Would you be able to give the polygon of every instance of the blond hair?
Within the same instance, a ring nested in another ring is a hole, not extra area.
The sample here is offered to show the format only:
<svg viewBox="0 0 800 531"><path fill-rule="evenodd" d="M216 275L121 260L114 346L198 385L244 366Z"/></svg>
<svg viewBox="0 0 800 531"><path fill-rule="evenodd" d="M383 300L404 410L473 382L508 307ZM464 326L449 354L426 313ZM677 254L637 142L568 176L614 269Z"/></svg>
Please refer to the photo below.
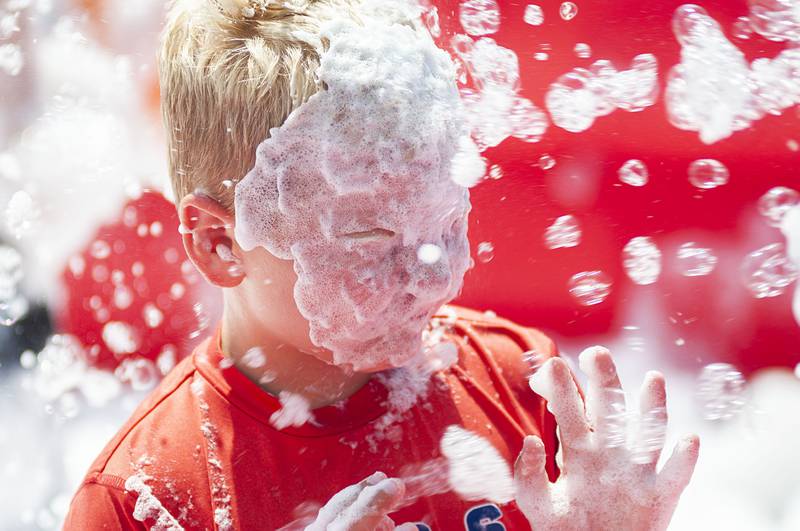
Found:
<svg viewBox="0 0 800 531"><path fill-rule="evenodd" d="M162 111L168 142L169 170L176 201L198 189L220 201L229 210L233 210L233 183L243 178L255 163L256 147L268 137L271 128L281 126L291 112L322 88L316 75L320 60L312 36L319 37L320 25L331 17L349 13L355 21L358 17L352 9L355 0L307 0L304 5L282 5L269 0L176 0L171 7L163 34L159 58Z"/></svg>

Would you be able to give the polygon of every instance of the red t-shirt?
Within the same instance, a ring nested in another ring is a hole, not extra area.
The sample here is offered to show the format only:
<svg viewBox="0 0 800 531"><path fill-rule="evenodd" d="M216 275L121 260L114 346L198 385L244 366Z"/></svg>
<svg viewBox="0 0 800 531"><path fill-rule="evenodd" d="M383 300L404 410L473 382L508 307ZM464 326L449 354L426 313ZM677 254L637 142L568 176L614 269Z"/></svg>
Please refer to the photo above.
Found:
<svg viewBox="0 0 800 531"><path fill-rule="evenodd" d="M184 529L276 530L296 519L303 509L319 507L340 490L380 470L390 476L401 476L408 467L440 457L440 441L448 425L459 425L488 439L510 466L520 451L525 434L542 435L548 457L548 474L554 479L557 443L554 420L543 400L526 385L530 370L521 353L534 350L543 358L557 355L553 343L540 332L470 310L455 307L458 317L447 338L458 345L459 362L429 379L426 395L392 423L387 423L387 389L376 377L342 404L313 410L314 420L301 426L277 430L268 420L281 406L278 400L262 390L235 367L224 366L218 333L198 347L192 355L180 363L140 406L94 462L74 498L65 522L65 530L126 529L151 529L160 515L163 524L177 520ZM513 503L498 506L487 501L465 501L452 492L420 498L412 505L390 515L396 523L418 523L419 530L529 529L529 524ZM124 485L132 475L144 479L144 490L141 483Z"/></svg>

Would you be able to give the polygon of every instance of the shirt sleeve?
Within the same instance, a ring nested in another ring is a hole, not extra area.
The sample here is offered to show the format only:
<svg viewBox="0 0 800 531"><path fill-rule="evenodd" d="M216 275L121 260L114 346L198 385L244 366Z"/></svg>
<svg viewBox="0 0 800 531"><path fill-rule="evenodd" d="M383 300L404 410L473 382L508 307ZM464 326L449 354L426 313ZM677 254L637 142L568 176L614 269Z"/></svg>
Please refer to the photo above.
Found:
<svg viewBox="0 0 800 531"><path fill-rule="evenodd" d="M133 518L134 503L122 487L101 483L97 479L85 481L74 496L63 526L63 531L94 531L98 530L111 531L142 531L146 529L144 525Z"/></svg>

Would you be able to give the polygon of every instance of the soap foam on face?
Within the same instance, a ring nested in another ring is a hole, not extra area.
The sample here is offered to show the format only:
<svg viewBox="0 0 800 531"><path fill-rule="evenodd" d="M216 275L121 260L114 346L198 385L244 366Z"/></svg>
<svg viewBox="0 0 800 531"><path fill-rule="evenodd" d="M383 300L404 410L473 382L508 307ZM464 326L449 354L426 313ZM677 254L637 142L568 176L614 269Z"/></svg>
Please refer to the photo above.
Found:
<svg viewBox="0 0 800 531"><path fill-rule="evenodd" d="M362 370L390 365L399 366L421 351L421 332L436 309L458 293L470 262L466 219L470 208L468 189L452 180L452 162L468 132L462 114L452 62L445 52L438 49L427 34L400 23L408 13L403 2L377 2L363 9L364 26L342 18L325 23L320 35L330 43L320 58L319 79L326 87L293 112L281 127L270 130L270 137L258 147L256 164L235 190L236 238L246 251L261 245L278 258L293 260L298 279L293 293L300 313L309 321L311 342L333 352L334 363ZM426 264L418 259L418 249L428 243L443 250L440 259Z"/></svg>

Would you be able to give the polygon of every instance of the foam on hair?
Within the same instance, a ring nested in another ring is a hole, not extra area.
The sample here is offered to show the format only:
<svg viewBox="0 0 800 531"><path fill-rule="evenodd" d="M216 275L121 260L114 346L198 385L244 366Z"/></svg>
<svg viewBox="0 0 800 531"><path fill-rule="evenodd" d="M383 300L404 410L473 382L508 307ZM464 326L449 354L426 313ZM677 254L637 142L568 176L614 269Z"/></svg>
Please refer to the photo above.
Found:
<svg viewBox="0 0 800 531"><path fill-rule="evenodd" d="M416 17L415 5L399 1L367 1L359 6L360 24L349 18L334 19L323 25L320 34L329 47L322 53L318 77L326 87L293 112L281 127L271 129L268 138L258 147L256 165L235 188L236 240L246 250L261 245L278 258L292 259L298 278L293 294L301 314L310 321L311 341L333 352L335 363L363 370L389 362L397 367L420 352L422 329L439 306L457 295L470 262L467 236L468 190L452 179L452 164L467 131L455 82L455 70L448 55L437 48ZM436 263L422 263L417 252L422 244L437 245L443 252Z"/></svg>

